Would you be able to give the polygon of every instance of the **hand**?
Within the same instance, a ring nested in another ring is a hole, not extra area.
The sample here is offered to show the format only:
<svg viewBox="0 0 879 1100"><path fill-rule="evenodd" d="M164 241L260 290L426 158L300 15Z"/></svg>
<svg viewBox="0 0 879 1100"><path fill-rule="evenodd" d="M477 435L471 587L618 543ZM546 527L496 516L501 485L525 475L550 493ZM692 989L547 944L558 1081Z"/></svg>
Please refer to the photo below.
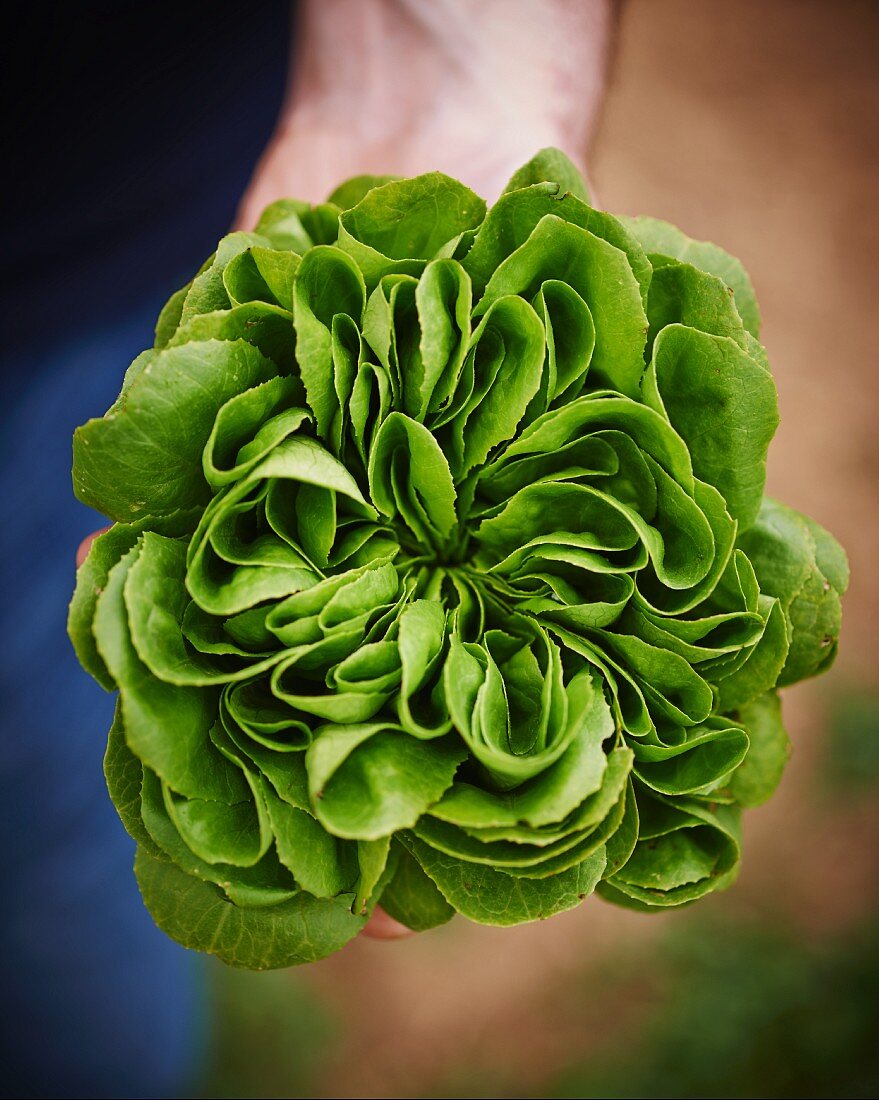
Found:
<svg viewBox="0 0 879 1100"><path fill-rule="evenodd" d="M283 196L321 202L343 179L363 173L409 176L439 168L494 202L512 173L545 145L559 146L582 168L601 105L615 9L613 0L485 0L360 0L303 0L291 79L278 125L239 208L237 226L252 229L265 205Z"/></svg>
<svg viewBox="0 0 879 1100"><path fill-rule="evenodd" d="M362 934L370 938L381 940L400 939L414 934L411 930L390 916L379 907L376 907L363 929ZM78 546L75 557L77 569L83 564L95 539L110 528L104 527L90 533Z"/></svg>

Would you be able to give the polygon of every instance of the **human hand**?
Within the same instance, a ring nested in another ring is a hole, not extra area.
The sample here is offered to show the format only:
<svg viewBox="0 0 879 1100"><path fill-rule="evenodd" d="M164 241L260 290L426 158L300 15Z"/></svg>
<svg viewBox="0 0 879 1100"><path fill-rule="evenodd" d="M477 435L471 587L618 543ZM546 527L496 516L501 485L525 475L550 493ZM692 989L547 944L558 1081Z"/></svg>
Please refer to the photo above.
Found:
<svg viewBox="0 0 879 1100"><path fill-rule="evenodd" d="M489 201L495 200L514 171L547 144L562 148L582 169L601 105L615 8L614 0L484 0L478 5L466 0L363 0L355 5L343 0L303 0L289 86L277 128L238 209L237 227L250 230L267 204L283 196L321 202L341 180L360 174L414 175L438 169L465 183Z"/></svg>

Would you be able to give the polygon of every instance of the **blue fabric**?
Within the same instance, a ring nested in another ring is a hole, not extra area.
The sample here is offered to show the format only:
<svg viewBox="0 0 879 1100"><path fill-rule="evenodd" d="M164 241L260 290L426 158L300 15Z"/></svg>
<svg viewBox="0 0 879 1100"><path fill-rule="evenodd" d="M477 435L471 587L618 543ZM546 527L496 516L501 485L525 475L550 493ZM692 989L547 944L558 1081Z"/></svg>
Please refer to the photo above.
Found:
<svg viewBox="0 0 879 1100"><path fill-rule="evenodd" d="M219 3L207 9L159 5L39 5L24 12L2 47L23 70L9 79L15 98L13 157L15 191L0 280L5 315L0 346L0 564L4 592L0 606L0 963L3 993L0 1095L92 1098L183 1096L195 1088L205 1056L206 1018L203 959L180 948L156 929L142 904L131 869L134 849L106 794L101 764L114 702L79 668L64 630L78 541L106 521L74 500L70 483L71 435L75 426L111 405L130 359L151 343L155 315L172 290L189 278L229 225L257 157L271 132L282 96L288 48L287 4L265 3L243 21L240 6ZM224 78L232 62L238 82Z"/></svg>
<svg viewBox="0 0 879 1100"><path fill-rule="evenodd" d="M0 483L6 514L2 539L3 577L7 590L0 617L4 706L2 767L4 905L0 914L0 940L5 958L3 985L7 1014L0 1077L6 1095L61 1096L180 1096L193 1083L203 1053L204 1021L201 960L163 937L143 907L131 870L134 846L122 828L103 785L101 761L115 701L81 672L65 634L65 607L74 579L73 555L77 541L100 523L100 518L74 500L69 490L70 435L75 425L110 404L117 388L119 367L148 342L152 304L139 315L91 336L58 347L40 363L40 373L6 425Z"/></svg>

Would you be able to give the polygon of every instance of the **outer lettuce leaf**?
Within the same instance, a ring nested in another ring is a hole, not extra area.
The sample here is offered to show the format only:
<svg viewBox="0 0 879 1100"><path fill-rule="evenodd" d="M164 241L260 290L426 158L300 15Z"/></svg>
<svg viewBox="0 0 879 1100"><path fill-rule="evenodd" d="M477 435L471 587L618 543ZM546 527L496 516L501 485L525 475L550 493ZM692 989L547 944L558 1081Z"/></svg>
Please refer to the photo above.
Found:
<svg viewBox="0 0 879 1100"><path fill-rule="evenodd" d="M570 159L559 149L548 147L538 152L533 158L514 173L506 187L504 193L544 182L549 182L557 184L561 193L569 193L585 202L589 202L588 190L581 174Z"/></svg>
<svg viewBox="0 0 879 1100"><path fill-rule="evenodd" d="M369 287L373 287L382 276L393 272L420 273L427 261L453 252L462 235L478 227L485 214L485 202L463 185L438 171L411 179L394 181L369 190L358 204L342 214L339 221L339 246L357 262Z"/></svg>
<svg viewBox="0 0 879 1100"><path fill-rule="evenodd" d="M756 340L760 336L760 314L752 282L741 262L719 247L709 242L693 240L676 227L659 219L642 217L620 218L637 237L648 254L655 254L680 260L721 279L730 289L734 297L738 312L747 330Z"/></svg>
<svg viewBox="0 0 879 1100"><path fill-rule="evenodd" d="M778 686L784 686L825 671L835 658L841 623L841 598L848 585L849 572L845 553L831 535L813 520L786 506L767 498L754 525L740 537L740 545L753 563L762 591L777 598L785 613L790 633L790 649L777 681Z"/></svg>
<svg viewBox="0 0 879 1100"><path fill-rule="evenodd" d="M381 907L392 917L415 931L424 931L448 922L455 914L456 910L446 900L418 862L403 845L398 844L399 856L395 873L381 895Z"/></svg>
<svg viewBox="0 0 879 1100"><path fill-rule="evenodd" d="M771 692L740 708L736 715L748 732L749 747L745 759L733 776L730 785L730 792L742 806L749 807L763 804L773 794L781 779L785 765L791 753L790 739L782 723L780 700L775 692Z"/></svg>
<svg viewBox="0 0 879 1100"><path fill-rule="evenodd" d="M776 392L771 376L729 338L709 335L684 325L674 324L665 327L655 341L652 361L644 379L644 401L663 412L687 444L696 476L718 489L725 500L729 514L745 528L755 521L762 501L768 448L778 423Z"/></svg>
<svg viewBox="0 0 879 1100"><path fill-rule="evenodd" d="M228 964L255 970L279 968L315 961L338 950L362 929L364 918L353 915L344 895L332 900L316 898L304 891L277 905L253 909L236 906L217 887L186 874L172 862L157 861L139 850L135 869L144 902L159 927L173 939L185 946L214 954Z"/></svg>
<svg viewBox="0 0 879 1100"><path fill-rule="evenodd" d="M151 514L165 514L206 503L210 496L201 469L201 456L219 409L230 397L277 374L276 366L252 346L239 341L206 340L160 351L128 387L121 404L101 419L92 420L77 430L74 439L74 488L80 500L122 523ZM167 393L174 393L173 404L169 409Z"/></svg>
<svg viewBox="0 0 879 1100"><path fill-rule="evenodd" d="M576 906L593 892L606 865L606 855L603 847L573 868L544 880L535 880L507 875L490 867L467 863L444 854L414 838L404 837L403 841L449 903L460 913L478 923L505 926L543 919Z"/></svg>
<svg viewBox="0 0 879 1100"><path fill-rule="evenodd" d="M370 175L366 174L353 177L340 184L328 197L327 202L336 206L343 211L350 209L359 204L364 197L373 189L395 181L401 177L390 175Z"/></svg>

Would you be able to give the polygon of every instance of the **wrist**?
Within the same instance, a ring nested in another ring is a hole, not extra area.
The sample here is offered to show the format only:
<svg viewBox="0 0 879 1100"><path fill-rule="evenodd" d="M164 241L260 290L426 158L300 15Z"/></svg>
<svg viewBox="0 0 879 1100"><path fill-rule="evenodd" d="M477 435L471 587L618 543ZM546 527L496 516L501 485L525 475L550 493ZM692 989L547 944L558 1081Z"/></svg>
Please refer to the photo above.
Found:
<svg viewBox="0 0 879 1100"><path fill-rule="evenodd" d="M290 86L278 129L242 206L241 224L251 224L264 204L285 194L319 202L344 178L363 173L409 176L436 169L456 177L491 201L495 199L514 170L547 144L561 147L583 170L601 103L606 74L613 10L612 0L541 0L540 4L512 0L372 0L305 0L302 6Z"/></svg>

